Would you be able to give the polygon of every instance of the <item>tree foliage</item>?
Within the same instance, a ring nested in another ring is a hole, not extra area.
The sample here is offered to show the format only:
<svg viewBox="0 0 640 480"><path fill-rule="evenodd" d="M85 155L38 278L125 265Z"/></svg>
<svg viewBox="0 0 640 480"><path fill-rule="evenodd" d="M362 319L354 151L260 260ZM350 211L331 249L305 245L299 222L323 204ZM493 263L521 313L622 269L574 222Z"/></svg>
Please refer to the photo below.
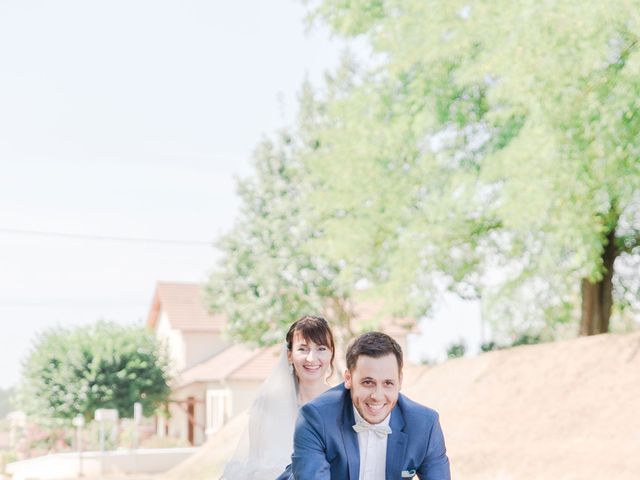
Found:
<svg viewBox="0 0 640 480"><path fill-rule="evenodd" d="M350 318L348 307L350 292L348 285L340 280L341 268L339 263L330 261L320 252L311 250L311 241L319 235L304 194L309 187L307 175L300 160L300 153L308 147L301 132L295 137L283 131L276 139L263 141L256 150L253 159L254 175L237 183L241 202L241 209L233 228L218 242L222 256L208 283L208 296L213 310L225 313L229 319L229 332L234 338L259 344L271 344L282 340L284 332L294 320L305 314L323 314L331 319L338 330L348 331Z"/></svg>
<svg viewBox="0 0 640 480"><path fill-rule="evenodd" d="M116 408L121 418L133 416L133 403L140 402L146 415L150 415L169 395L167 358L163 349L150 332L141 327L125 326L101 320L95 324L71 329L53 328L46 331L38 337L31 352L24 362L22 383L20 387L21 407L38 417L72 418L81 413L87 420L92 419L96 408Z"/></svg>
<svg viewBox="0 0 640 480"><path fill-rule="evenodd" d="M397 311L424 313L433 300L429 294L442 282L463 295L483 296L487 316L514 330L576 320L582 314L584 333L607 331L612 288L620 308L638 303L637 261L640 245L640 2L630 0L553 2L381 0L326 0L315 3L314 14L341 35L363 37L376 55L362 67L329 85L322 117L315 130L318 147L303 158L313 178L312 203L317 206L326 242L319 244L332 259L359 266L395 303Z"/></svg>
<svg viewBox="0 0 640 480"><path fill-rule="evenodd" d="M13 406L12 398L14 394L14 388L2 389L0 387L0 418L5 418L8 413L14 409L14 404Z"/></svg>

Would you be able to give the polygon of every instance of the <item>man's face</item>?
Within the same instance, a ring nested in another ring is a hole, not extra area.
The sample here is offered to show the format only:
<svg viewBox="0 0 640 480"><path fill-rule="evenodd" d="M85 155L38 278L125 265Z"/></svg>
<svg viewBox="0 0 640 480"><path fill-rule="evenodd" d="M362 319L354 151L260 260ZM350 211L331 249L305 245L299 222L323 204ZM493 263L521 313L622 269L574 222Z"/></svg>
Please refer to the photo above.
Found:
<svg viewBox="0 0 640 480"><path fill-rule="evenodd" d="M391 353L383 357L375 358L360 354L352 371L346 370L344 375L346 388L350 390L353 403L356 409L362 418L371 424L377 424L383 421L396 405L401 385L402 375L399 371L398 364L395 356Z"/></svg>

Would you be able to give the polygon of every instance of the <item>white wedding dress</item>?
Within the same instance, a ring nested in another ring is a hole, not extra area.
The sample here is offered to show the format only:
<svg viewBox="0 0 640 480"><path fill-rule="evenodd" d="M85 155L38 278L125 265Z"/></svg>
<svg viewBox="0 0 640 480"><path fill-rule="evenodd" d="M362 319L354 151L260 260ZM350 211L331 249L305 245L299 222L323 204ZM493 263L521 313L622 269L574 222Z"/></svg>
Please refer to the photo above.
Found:
<svg viewBox="0 0 640 480"><path fill-rule="evenodd" d="M256 399L250 410L248 424L240 440L234 456L226 465L221 480L273 480L280 475L291 462L295 422L298 410L295 377L289 368L286 345L284 345L276 366L260 389Z"/></svg>

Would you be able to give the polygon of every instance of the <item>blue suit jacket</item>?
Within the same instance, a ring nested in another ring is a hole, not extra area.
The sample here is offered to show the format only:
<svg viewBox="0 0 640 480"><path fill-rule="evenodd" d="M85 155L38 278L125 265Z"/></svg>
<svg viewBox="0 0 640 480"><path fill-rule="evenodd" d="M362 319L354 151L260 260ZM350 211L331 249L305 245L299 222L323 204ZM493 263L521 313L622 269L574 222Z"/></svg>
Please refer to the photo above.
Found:
<svg viewBox="0 0 640 480"><path fill-rule="evenodd" d="M291 478L291 470L296 480L359 480L360 459L357 434L352 427L355 422L350 391L340 384L303 406L300 410L294 436L294 449L291 468L279 478ZM397 405L391 412L390 425L392 432L387 438L386 480L399 480L413 471L421 480L450 480L450 470L442 431L435 411L412 401L400 393Z"/></svg>

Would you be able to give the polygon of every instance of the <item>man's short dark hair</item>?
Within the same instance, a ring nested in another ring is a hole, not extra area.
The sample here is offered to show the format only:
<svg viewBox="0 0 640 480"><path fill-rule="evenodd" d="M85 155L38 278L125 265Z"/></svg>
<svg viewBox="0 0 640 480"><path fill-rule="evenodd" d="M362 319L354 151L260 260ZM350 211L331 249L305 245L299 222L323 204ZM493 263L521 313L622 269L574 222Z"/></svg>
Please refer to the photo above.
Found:
<svg viewBox="0 0 640 480"><path fill-rule="evenodd" d="M400 345L390 336L381 332L374 331L362 334L351 341L347 347L346 358L347 369L352 372L355 367L359 356L364 355L377 358L392 354L396 357L399 371L402 371L403 363L403 354Z"/></svg>

